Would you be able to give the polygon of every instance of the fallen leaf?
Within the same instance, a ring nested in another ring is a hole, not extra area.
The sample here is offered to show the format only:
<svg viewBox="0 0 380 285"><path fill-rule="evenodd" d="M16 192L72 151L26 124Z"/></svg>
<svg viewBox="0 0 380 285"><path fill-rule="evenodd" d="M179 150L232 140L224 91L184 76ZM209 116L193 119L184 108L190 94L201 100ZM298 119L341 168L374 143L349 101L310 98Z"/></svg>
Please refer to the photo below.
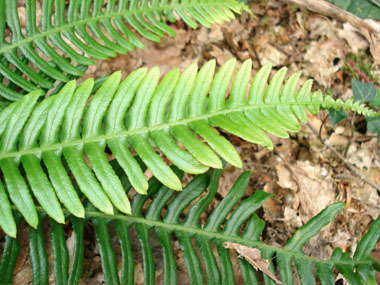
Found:
<svg viewBox="0 0 380 285"><path fill-rule="evenodd" d="M275 166L278 179L277 183L278 183L279 186L285 189L288 189L297 190L297 185L293 178L292 179L292 174L290 170L285 165L281 163L282 164L276 164L276 166Z"/></svg>
<svg viewBox="0 0 380 285"><path fill-rule="evenodd" d="M282 283L269 269L269 264L268 260L264 259L261 258L261 252L259 249L255 248L251 248L235 243L230 242L226 242L222 245L226 248L235 250L239 253L239 257L245 259L254 267L256 271L261 271L272 279L278 284L282 284Z"/></svg>
<svg viewBox="0 0 380 285"><path fill-rule="evenodd" d="M293 177L299 186L299 192L300 205L299 214L304 224L330 204L334 202L336 198L336 195L334 189L334 181L328 174L327 177L325 171L318 165L311 164L310 161L297 161L295 166L290 165Z"/></svg>
<svg viewBox="0 0 380 285"><path fill-rule="evenodd" d="M351 50L355 53L357 53L361 50L365 50L368 48L369 44L368 40L365 37L361 32L361 29L354 26L347 22L343 24L343 29L337 29L337 33L338 35L341 39L346 41Z"/></svg>

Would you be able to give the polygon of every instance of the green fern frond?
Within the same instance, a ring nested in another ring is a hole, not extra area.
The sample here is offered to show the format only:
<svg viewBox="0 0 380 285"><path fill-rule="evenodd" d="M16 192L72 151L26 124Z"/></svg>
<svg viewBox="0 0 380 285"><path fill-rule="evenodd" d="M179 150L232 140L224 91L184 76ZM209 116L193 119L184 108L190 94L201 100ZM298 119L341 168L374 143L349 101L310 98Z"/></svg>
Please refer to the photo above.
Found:
<svg viewBox="0 0 380 285"><path fill-rule="evenodd" d="M141 245L145 284L155 284L155 263L150 240L155 234L162 248L164 260L164 284L177 284L177 266L172 242L175 235L181 249L188 273L190 284L235 284L235 275L237 271L233 269L231 258L232 252L223 246L225 242L231 242L261 250L262 258L269 261L269 270L275 275L279 271L283 284L294 284L292 275L297 274L302 284L316 284L316 277L323 284L334 284L335 274L340 272L352 284L376 284L374 277L374 268L377 262L370 258L370 253L380 236L380 218L373 223L368 232L359 243L353 257L337 248L329 260L322 260L303 254L302 247L337 215L345 207L344 203L339 202L329 206L297 231L282 248L265 245L260 239L265 224L255 213L271 195L260 190L243 200L250 178L249 171L244 171L235 182L228 194L218 205L208 217L204 225L200 225L200 217L212 201L217 191L221 170L196 176L180 193L169 189L154 178L150 179L147 195L135 194L132 201L132 215L109 215L98 212L89 204L86 210L86 216L94 225L99 249L104 277L107 284L134 284L134 272L135 263L132 252L136 251L131 242L130 235L134 230ZM52 242L54 257L54 275L56 284L78 284L82 274L84 242L83 231L86 220L69 216L75 237L73 261L69 271L69 261L63 226L50 219ZM36 229L29 227L29 244L35 284L48 284L48 262L44 240L44 228L41 222ZM18 240L7 236L0 268L0 283L11 282L19 249ZM260 284L258 274L246 260L239 259L240 270L245 284ZM127 192L131 187L122 168L113 160L112 165L120 177ZM110 234L111 228L115 229L120 247L120 252L114 252ZM264 274L264 284L275 284L271 278ZM121 265L117 266L116 253L121 254L122 258ZM38 208L42 220L47 217L43 210ZM217 251L217 257L212 248L215 244ZM121 280L119 279L118 268L121 268ZM201 269L202 259L206 274ZM292 262L298 271L293 272ZM185 211L192 202L191 209ZM143 215L145 205L149 205Z"/></svg>
<svg viewBox="0 0 380 285"><path fill-rule="evenodd" d="M144 48L143 44L136 35L136 33L152 41L158 42L166 35L176 36L174 31L163 19L163 15L172 23L179 18L192 28L196 28L198 23L207 27L214 23L220 23L234 18L233 12L240 13L244 10L249 11L248 7L234 0L211 0L207 1L189 0L122 0L118 1L90 0L71 0L67 6L64 0L48 0L42 1L42 12L40 24L38 30L36 20L36 0L25 0L26 34L23 34L17 10L17 0L1 0L0 5L0 95L11 101L21 100L22 96L16 89L20 88L27 93L37 89L49 89L53 87L55 81L68 82L70 78L76 78L82 75L87 66L95 63L91 58L104 60L137 48ZM11 34L11 39L7 42L6 37L8 30ZM75 46L80 52L72 48L66 41ZM30 62L35 66L36 70L30 67Z"/></svg>
<svg viewBox="0 0 380 285"><path fill-rule="evenodd" d="M222 66L214 77L215 61L209 61L198 73L196 64L191 64L181 75L178 69L168 72L159 83L160 73L157 66L148 72L146 68L136 70L120 83L122 73L116 72L105 81L93 96L92 92L94 80L88 79L78 89L74 80L67 83L57 95L51 96L39 103L40 91L34 91L18 102L12 104L0 113L0 168L4 177L4 183L0 184L0 226L11 236L16 236L16 227L12 217L8 196L32 227L37 227L38 217L31 192L50 217L61 224L65 221L60 202L76 217L84 217L84 208L70 176L72 174L80 190L98 210L112 215L115 207L120 211L127 214L131 212L130 205L119 178L110 166L107 154L112 154L125 171L133 187L140 193L146 193L148 186L143 171L131 153L131 148L138 154L157 179L167 187L176 190L183 189L180 180L154 149L158 148L177 168L191 174L205 173L209 167L222 168L219 156L236 167L243 167L238 153L230 143L216 132L213 126L229 132L246 140L272 149L273 145L266 132L282 137L288 137L287 131L299 131L299 121L306 122L306 108L316 114L320 107L351 108L368 116L376 114L365 106L351 102L334 101L331 97L325 97L318 91L311 95L312 81L308 81L297 91L298 73L293 75L283 84L287 68L280 69L266 86L271 68L270 64L265 65L255 76L246 96L251 74L251 60L244 62L232 80L236 59L231 59ZM230 94L226 100L226 91L232 82ZM197 136L203 137L207 144L203 143ZM186 150L179 147L177 143L182 143Z"/></svg>

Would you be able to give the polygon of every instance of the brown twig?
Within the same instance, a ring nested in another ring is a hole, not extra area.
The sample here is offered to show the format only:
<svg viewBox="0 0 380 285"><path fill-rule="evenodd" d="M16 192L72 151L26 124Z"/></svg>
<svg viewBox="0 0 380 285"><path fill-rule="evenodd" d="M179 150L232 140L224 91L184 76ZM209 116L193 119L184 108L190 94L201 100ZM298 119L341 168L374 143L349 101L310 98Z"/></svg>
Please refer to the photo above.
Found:
<svg viewBox="0 0 380 285"><path fill-rule="evenodd" d="M347 157L347 155L349 148L350 147L352 142L354 138L355 131L355 127L354 122L356 117L356 113L355 112L351 121L351 135L345 149L344 154L344 155L342 156Z"/></svg>
<svg viewBox="0 0 380 285"><path fill-rule="evenodd" d="M331 115L327 115L322 121L321 125L319 129L318 136L319 140L323 141L322 140L322 130L325 123L330 116Z"/></svg>
<svg viewBox="0 0 380 285"><path fill-rule="evenodd" d="M327 140L320 140L324 146L325 146L335 154L350 171L361 179L361 180L375 188L378 192L380 195L380 187L376 184L370 180L358 170L350 163L337 151L331 146ZM318 137L318 131L309 123L307 123L308 126L317 137Z"/></svg>
<svg viewBox="0 0 380 285"><path fill-rule="evenodd" d="M343 22L348 22L356 26L364 28L371 32L375 34L380 34L380 27L375 21L371 20L364 20L338 7L323 0L284 0L287 2L294 4L298 6L312 11L317 13L331 17Z"/></svg>

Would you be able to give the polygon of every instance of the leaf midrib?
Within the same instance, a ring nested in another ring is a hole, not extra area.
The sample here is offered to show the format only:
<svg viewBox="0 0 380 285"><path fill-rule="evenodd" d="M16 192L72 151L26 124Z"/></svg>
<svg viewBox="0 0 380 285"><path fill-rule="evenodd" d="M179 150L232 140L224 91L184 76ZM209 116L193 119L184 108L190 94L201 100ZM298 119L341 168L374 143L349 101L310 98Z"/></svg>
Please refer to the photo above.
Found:
<svg viewBox="0 0 380 285"><path fill-rule="evenodd" d="M63 31L71 29L77 26L99 21L104 19L108 19L116 17L141 14L152 12L160 12L164 10L170 10L172 11L179 8L183 8L208 7L218 6L219 7L228 7L232 2L227 0L225 3L216 2L214 3L187 3L185 4L179 3L172 5L168 5L156 7L142 8L137 8L129 10L101 14L103 15L94 16L84 19L80 19L70 23L67 23L61 26L50 29L44 32L40 32L37 34L11 44L4 45L3 47L0 47L0 55L8 51L23 45L33 42L38 39L45 38L51 35L63 32Z"/></svg>
<svg viewBox="0 0 380 285"><path fill-rule="evenodd" d="M166 122L166 123L153 126L148 126L132 130L127 130L85 138L48 145L38 147L5 153L0 153L0 160L7 158L19 158L22 156L31 154L38 155L47 151L57 151L69 147L77 147L92 143L98 143L123 137L129 137L135 135L149 133L149 132L161 130L181 125L187 125L193 122L211 119L213 117L221 115L226 115L232 113L241 113L247 111L251 111L255 109L261 109L282 106L291 106L298 105L302 106L311 105L316 105L320 106L323 102L321 99L317 101L311 101L267 103L256 104L236 107L205 114L191 118L187 118L172 122ZM333 105L339 105L335 101Z"/></svg>
<svg viewBox="0 0 380 285"><path fill-rule="evenodd" d="M143 224L154 227L160 227L172 231L186 232L194 235L203 236L212 240L220 240L233 242L251 247L256 247L260 249L264 249L278 253L281 253L292 256L297 259L307 260L313 262L321 262L326 264L335 265L339 264L342 265L349 265L353 266L362 265L368 265L372 262L368 260L357 260L353 261L345 260L324 260L309 256L304 255L300 253L287 250L283 248L279 248L255 241L248 240L238 236L233 236L224 234L221 232L213 232L205 230L201 228L188 227L181 224L174 224L156 220L152 220L137 216L129 215L121 215L119 214L111 215L95 211L86 210L85 215L86 218L102 218L112 220L119 220L127 222ZM38 206L36 208L38 212L47 213L42 207ZM67 209L63 208L64 213L68 215L71 214ZM17 210L16 206L11 206L13 210Z"/></svg>

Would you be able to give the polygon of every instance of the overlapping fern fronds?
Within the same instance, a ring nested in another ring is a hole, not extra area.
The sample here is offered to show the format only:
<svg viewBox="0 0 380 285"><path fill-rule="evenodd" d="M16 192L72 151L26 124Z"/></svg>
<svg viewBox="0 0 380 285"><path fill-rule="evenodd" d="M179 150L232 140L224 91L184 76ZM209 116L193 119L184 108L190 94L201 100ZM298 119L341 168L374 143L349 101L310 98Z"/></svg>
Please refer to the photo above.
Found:
<svg viewBox="0 0 380 285"><path fill-rule="evenodd" d="M84 209L78 191L84 194L96 208L105 213L112 214L115 208L124 213L131 213L130 205L119 178L109 164L109 154L113 155L129 178L133 187L140 193L146 193L148 185L143 171L131 154L131 149L136 152L159 181L169 188L176 190L182 190L181 181L155 150L156 147L178 168L190 174L205 173L209 167L222 168L220 157L238 168L242 166L240 157L232 145L215 131L214 126L232 133L247 141L274 148L266 132L282 137L288 137L287 131L299 131L298 119L305 123L307 107L312 113L318 113L320 106L351 109L369 116L375 113L359 103L336 101L318 91L311 95L312 81L308 81L297 91L297 84L300 73L293 74L283 86L286 68L278 70L266 88L271 68L269 64L256 73L247 95L248 84L251 78L251 60L244 62L233 79L235 59L231 59L222 66L214 77L215 61L210 61L198 72L196 64L192 64L181 75L178 69L168 72L159 83L160 73L157 67L148 72L146 68L138 69L120 83L121 73L117 72L108 78L94 96L92 90L94 81L90 78L77 88L75 81L68 82L57 95L51 96L39 103L40 91L34 91L18 102L12 104L0 113L0 167L5 181L0 184L0 226L11 236L16 236L16 226L12 217L10 199L32 227L37 227L38 218L33 195L50 217L60 223L65 222L60 202L75 216L84 217ZM226 91L232 81L231 92L226 100ZM185 150L176 144L181 142Z"/></svg>
<svg viewBox="0 0 380 285"><path fill-rule="evenodd" d="M44 89L49 89L53 87L55 81L68 82L69 78L82 76L86 66L95 63L91 58L103 60L138 48L144 48L143 44L136 35L138 34L152 41L158 42L165 34L175 36L175 32L165 23L164 18L171 22L181 19L192 28L196 28L197 22L209 28L211 23L220 23L234 18L233 12L238 13L249 8L235 0L210 0L206 1L192 0L108 0L70 0L67 6L64 0L42 0L41 22L37 24L36 11L36 0L25 0L26 34L22 32L17 8L17 0L1 0L0 5L0 96L12 101L16 101L22 98L19 88L26 92L30 92L39 88ZM5 39L10 33L11 39Z"/></svg>
<svg viewBox="0 0 380 285"><path fill-rule="evenodd" d="M177 269L175 254L173 248L173 235L178 241L187 269L190 284L235 284L235 277L238 270L232 268L231 251L223 246L225 242L231 242L259 249L264 259L268 260L270 270L274 275L278 274L284 284L294 284L293 279L297 275L302 284L316 284L317 280L324 284L334 284L336 274L340 273L352 284L376 284L374 277L374 268L379 269L379 264L369 256L380 235L380 218L373 223L368 232L359 243L352 259L349 253L336 249L329 260L322 260L305 255L302 250L303 246L337 215L346 206L340 202L330 205L296 232L282 249L264 244L260 239L265 223L255 213L271 195L260 190L243 200L250 178L249 171L244 171L235 182L228 194L209 215L204 225L200 225L200 218L213 199L217 191L221 169L215 171L197 176L185 186L181 193L169 189L154 178L150 178L148 195L135 194L132 203L132 215L116 215L112 216L98 212L89 204L86 210L87 220L68 217L73 229L75 240L72 264L69 271L69 261L64 232L64 226L50 219L52 242L54 257L54 275L56 284L78 284L82 274L84 243L84 224L90 219L95 228L104 277L107 284L134 284L135 262L132 252L142 250L145 284L155 284L155 261L151 244L152 234L157 237L161 246L164 259L164 284L177 284ZM35 284L48 284L48 260L44 240L44 226L40 223L37 229L29 227L29 246ZM18 240L7 237L2 259L0 265L0 283L11 283L19 249ZM264 283L260 276L246 260L239 259L240 272L246 284L275 284L271 278L264 275ZM116 162L112 161L112 165L120 177L127 192L131 187L122 169ZM130 234L136 232L141 247L137 248L132 244ZM119 246L113 247L111 236L112 228L116 230ZM117 264L116 253L122 256L121 264ZM47 217L39 208L42 219ZM121 267L121 280L117 269ZM117 252L112 248L120 248L121 252ZM297 271L293 272L293 261ZM213 249L215 244L217 253ZM187 207L192 203L191 209Z"/></svg>

